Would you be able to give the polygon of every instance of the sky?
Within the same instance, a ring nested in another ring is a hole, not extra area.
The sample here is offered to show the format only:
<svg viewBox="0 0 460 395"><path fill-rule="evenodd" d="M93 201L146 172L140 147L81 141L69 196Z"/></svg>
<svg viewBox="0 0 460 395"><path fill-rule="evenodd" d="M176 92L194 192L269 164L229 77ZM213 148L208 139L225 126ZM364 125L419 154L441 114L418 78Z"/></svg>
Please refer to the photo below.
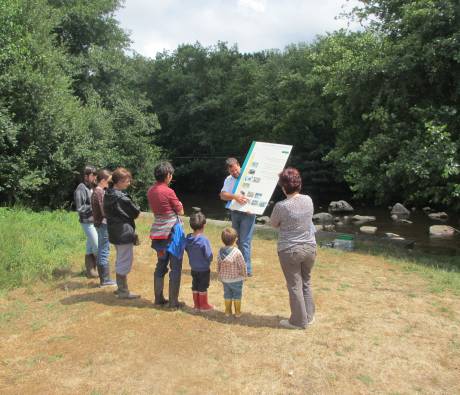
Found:
<svg viewBox="0 0 460 395"><path fill-rule="evenodd" d="M357 0L157 0L125 0L124 7L115 14L122 28L130 34L133 49L142 55L154 58L157 52L165 50L172 51L182 44L199 42L205 47L215 45L219 41L227 42L230 46L236 43L240 52L254 52L266 49L283 49L289 44L303 42L312 42L316 36L342 28L356 29L356 26L348 26L347 20L335 18L341 13L348 10L357 4Z"/></svg>

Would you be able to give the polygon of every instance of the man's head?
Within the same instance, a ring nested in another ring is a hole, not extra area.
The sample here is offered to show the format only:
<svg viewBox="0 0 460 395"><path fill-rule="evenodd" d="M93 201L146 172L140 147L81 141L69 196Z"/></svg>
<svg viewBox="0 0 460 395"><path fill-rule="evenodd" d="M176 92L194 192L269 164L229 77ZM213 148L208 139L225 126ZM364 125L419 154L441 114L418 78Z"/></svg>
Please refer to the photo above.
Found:
<svg viewBox="0 0 460 395"><path fill-rule="evenodd" d="M230 227L227 227L222 231L221 238L225 246L232 246L235 242L238 236L238 235L235 229Z"/></svg>
<svg viewBox="0 0 460 395"><path fill-rule="evenodd" d="M228 173L233 177L236 178L238 178L240 174L241 169L238 160L235 158L228 158L226 161L226 165Z"/></svg>
<svg viewBox="0 0 460 395"><path fill-rule="evenodd" d="M190 226L194 231L201 230L203 229L206 223L206 219L205 215L201 212L195 212L197 213L193 213L190 217Z"/></svg>
<svg viewBox="0 0 460 395"><path fill-rule="evenodd" d="M174 169L170 162L165 161L160 163L155 167L154 172L154 176L157 182L166 182L168 178L172 178L173 173L174 175Z"/></svg>
<svg viewBox="0 0 460 395"><path fill-rule="evenodd" d="M92 166L88 165L84 167L83 174L83 179L84 183L90 186L94 186L95 185L96 177L96 168Z"/></svg>

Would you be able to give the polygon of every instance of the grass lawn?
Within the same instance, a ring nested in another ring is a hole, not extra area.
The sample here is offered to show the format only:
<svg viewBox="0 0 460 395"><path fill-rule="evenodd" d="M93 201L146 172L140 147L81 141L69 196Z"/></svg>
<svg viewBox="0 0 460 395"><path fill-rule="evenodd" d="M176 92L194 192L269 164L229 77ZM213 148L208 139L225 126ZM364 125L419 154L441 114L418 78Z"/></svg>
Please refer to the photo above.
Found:
<svg viewBox="0 0 460 395"><path fill-rule="evenodd" d="M110 289L99 289L96 281L81 276L84 247L83 237L78 236L81 258L70 253L73 271L63 277L44 282L29 282L24 286L4 292L0 298L0 394L152 394L157 393L194 394L211 393L216 394L255 393L278 394L350 394L361 393L398 394L460 394L460 274L420 265L388 251L377 254L359 252L347 253L324 248L320 249L313 273L313 288L317 310L316 323L304 331L292 331L279 328L278 321L289 316L288 296L276 252L276 242L266 234L260 233L253 242L253 263L255 276L244 284L241 319L225 318L222 286L214 277L209 290L210 300L217 308L211 313L194 313L192 309L191 278L187 258L184 259L181 294L188 307L180 312L154 308L152 304L154 259L147 237L150 219L145 217L138 221L143 243L135 249L135 264L129 279L130 288L143 296L138 301L117 300ZM209 225L206 230L216 255L220 243L220 227ZM434 266L444 267L443 262L432 262Z"/></svg>

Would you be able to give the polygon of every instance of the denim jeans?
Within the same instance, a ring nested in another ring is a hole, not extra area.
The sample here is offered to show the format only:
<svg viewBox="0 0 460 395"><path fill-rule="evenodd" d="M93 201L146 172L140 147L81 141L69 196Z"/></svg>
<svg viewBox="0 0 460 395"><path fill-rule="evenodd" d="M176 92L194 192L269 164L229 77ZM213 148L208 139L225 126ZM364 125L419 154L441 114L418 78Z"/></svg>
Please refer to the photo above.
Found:
<svg viewBox="0 0 460 395"><path fill-rule="evenodd" d="M80 223L85 233L87 238L86 243L86 254L92 254L97 255L98 253L98 234L95 227L93 223Z"/></svg>
<svg viewBox="0 0 460 395"><path fill-rule="evenodd" d="M107 224L102 223L99 227L96 228L98 236L98 246L97 265L104 266L104 267L108 266L109 262L108 260L110 251L110 245L109 241L107 228Z"/></svg>
<svg viewBox="0 0 460 395"><path fill-rule="evenodd" d="M237 231L238 235L238 239L237 244L244 258L246 264L247 270L248 275L252 274L251 255L251 245L254 229L256 215L250 214L234 210L231 213L232 227Z"/></svg>
<svg viewBox="0 0 460 395"><path fill-rule="evenodd" d="M228 282L223 282L224 294L224 299L229 300L231 299L236 300L241 300L242 296L243 281L236 281L238 282L234 282L226 283Z"/></svg>
<svg viewBox="0 0 460 395"><path fill-rule="evenodd" d="M178 258L169 252L167 250L168 240L153 240L152 246L157 252L158 261L157 262L154 274L154 277L163 278L168 272L168 263L170 268L170 273L169 275L170 281L176 282L180 282L181 277L182 263L182 259Z"/></svg>

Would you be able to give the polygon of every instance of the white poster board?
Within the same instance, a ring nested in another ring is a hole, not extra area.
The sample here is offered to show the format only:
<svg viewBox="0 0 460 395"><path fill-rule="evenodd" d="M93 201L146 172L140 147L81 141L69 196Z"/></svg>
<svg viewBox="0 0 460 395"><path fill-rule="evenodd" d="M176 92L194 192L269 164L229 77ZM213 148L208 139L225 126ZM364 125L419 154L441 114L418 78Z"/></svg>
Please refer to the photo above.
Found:
<svg viewBox="0 0 460 395"><path fill-rule="evenodd" d="M278 175L283 170L292 149L292 145L285 145L261 142L253 142L242 166L240 174L232 192L234 194L242 194L250 200L242 206L233 199L228 209L249 212L253 214L262 215L270 200L278 181Z"/></svg>

